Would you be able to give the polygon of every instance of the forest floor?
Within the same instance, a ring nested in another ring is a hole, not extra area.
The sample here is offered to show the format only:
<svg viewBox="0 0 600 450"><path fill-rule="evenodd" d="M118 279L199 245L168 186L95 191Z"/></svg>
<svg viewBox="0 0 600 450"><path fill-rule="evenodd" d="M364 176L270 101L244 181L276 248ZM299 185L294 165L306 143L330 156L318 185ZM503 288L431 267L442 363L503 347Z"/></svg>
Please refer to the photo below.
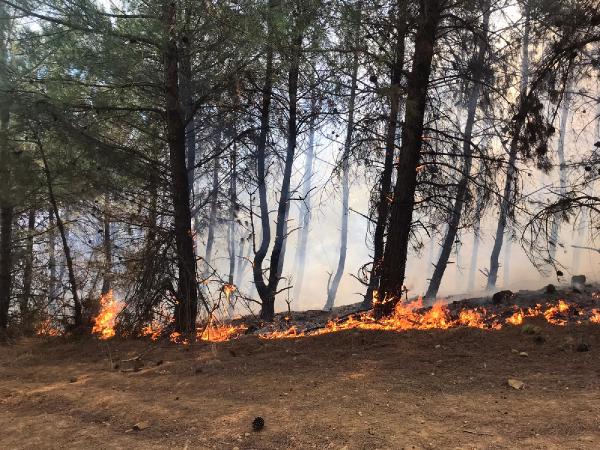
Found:
<svg viewBox="0 0 600 450"><path fill-rule="evenodd" d="M526 335L521 327L507 327L499 331L462 328L447 330L396 332L354 330L297 339L261 340L254 335L219 344L201 343L185 346L138 341L54 340L31 339L0 347L0 448L42 448L290 449L555 448L600 448L600 325L554 327L541 320L534 322L542 328L542 335ZM144 352L144 366L118 363ZM255 433L251 425L256 415L265 418L264 430ZM506 380L514 378L526 383L520 391L509 386Z"/></svg>

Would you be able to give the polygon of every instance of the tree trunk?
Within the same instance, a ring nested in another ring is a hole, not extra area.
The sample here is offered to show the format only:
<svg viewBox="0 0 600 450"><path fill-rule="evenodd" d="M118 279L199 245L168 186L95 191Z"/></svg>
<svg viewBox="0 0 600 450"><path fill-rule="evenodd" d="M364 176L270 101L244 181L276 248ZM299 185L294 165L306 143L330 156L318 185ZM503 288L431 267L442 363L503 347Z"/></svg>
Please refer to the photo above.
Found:
<svg viewBox="0 0 600 450"><path fill-rule="evenodd" d="M310 228L311 214L311 192L313 172L314 151L316 127L316 100L313 95L311 102L311 114L309 120L309 129L308 144L306 152L305 159L302 188L302 200L300 206L300 217L299 221L301 228L299 232L298 244L295 264L297 277L295 281L294 299L299 300L301 292L304 276L307 247Z"/></svg>
<svg viewBox="0 0 600 450"><path fill-rule="evenodd" d="M490 265L487 284L487 290L492 292L496 287L499 266L499 256L502 248L504 236L511 205L510 195L513 188L514 178L516 174L516 163L518 148L518 137L523 125L524 118L516 123L509 149L508 169L503 192L494 243L490 259ZM519 101L522 105L527 91L529 72L529 55L528 51L529 45L530 23L529 6L525 5L525 26L522 47L521 76Z"/></svg>
<svg viewBox="0 0 600 450"><path fill-rule="evenodd" d="M441 15L441 0L430 0L422 4L418 20L419 24L415 39L415 48L411 73L408 78L405 120L402 129L402 142L399 162L397 166L397 180L391 206L389 227L387 241L384 252L379 288L380 302L374 305L376 316L388 315L392 313L396 302L400 300L402 296L414 204L417 176L417 167L419 163L422 144L423 127L428 88L437 30Z"/></svg>
<svg viewBox="0 0 600 450"><path fill-rule="evenodd" d="M35 226L36 213L35 209L31 208L28 214L28 225L25 252L25 261L23 275L23 291L20 303L21 324L26 332L31 331L30 305L32 300L32 289L33 267L34 256L33 253Z"/></svg>
<svg viewBox="0 0 600 450"><path fill-rule="evenodd" d="M236 265L236 231L237 209L237 151L235 143L230 154L231 164L231 171L229 193L230 207L228 229L228 239L229 267L228 282L230 284L234 284L234 277Z"/></svg>
<svg viewBox="0 0 600 450"><path fill-rule="evenodd" d="M371 308L373 304L373 295L379 284L384 250L384 239L390 208L390 198L392 190L392 178L394 166L394 159L399 115L402 74L404 70L405 52L405 41L407 30L406 18L404 10L399 10L397 20L397 37L394 62L391 72L390 81L390 110L387 123L386 132L384 166L381 176L379 190L379 196L376 208L377 215L373 239L373 263L370 275L369 282L363 302L363 308Z"/></svg>
<svg viewBox="0 0 600 450"><path fill-rule="evenodd" d="M559 161L559 173L560 183L559 194L561 198L564 198L567 188L565 153L564 152L566 132L570 106L571 94L571 84L569 81L564 97L561 112L561 117L559 135L559 139L557 148L557 152ZM551 228L549 247L550 258L554 261L556 253L556 248L558 244L559 231L561 218L559 213L553 217Z"/></svg>
<svg viewBox="0 0 600 450"><path fill-rule="evenodd" d="M205 252L204 260L206 264L206 268L203 273L203 277L207 277L210 272L210 267L212 260L212 255L215 237L216 221L218 208L219 178L220 162L218 156L215 156L213 163L211 197L209 214L208 231Z"/></svg>
<svg viewBox="0 0 600 450"><path fill-rule="evenodd" d="M8 315L10 306L12 279L12 239L14 212L14 207L5 205L0 206L0 330L5 330L8 325Z"/></svg>
<svg viewBox="0 0 600 450"><path fill-rule="evenodd" d="M169 158L171 174L171 191L174 213L174 222L178 271L178 278L177 301L174 312L175 324L175 330L182 333L195 333L198 301L198 294L196 280L196 265L191 224L190 191L186 163L186 128L180 95L178 70L179 58L177 45L176 22L176 0L164 0L163 11L164 31L165 39L163 51L164 65L164 82L167 136L169 151Z"/></svg>
<svg viewBox="0 0 600 450"><path fill-rule="evenodd" d="M269 290L263 274L263 263L270 245L271 235L266 180L266 153L267 139L270 127L270 113L274 73L273 64L274 51L273 46L273 31L271 21L272 11L269 10L267 20L268 32L266 50L266 60L264 84L262 90L262 100L260 124L260 131L256 155L257 186L259 195L259 202L261 226L261 238L260 245L255 252L253 264L253 277L256 289L261 301L261 317L268 320L274 316L274 295ZM275 0L269 0L269 9L275 8Z"/></svg>
<svg viewBox="0 0 600 450"><path fill-rule="evenodd" d="M340 247L338 263L333 279L328 283L327 296L326 302L324 306L324 310L331 310L334 305L337 292L344 271L347 252L348 226L349 204L349 161L352 144L354 126L355 104L359 63L358 56L358 49L355 48L352 65L352 71L351 86L348 110L348 120L344 148L342 155L342 197L340 241ZM356 30L360 28L360 21L359 19ZM356 34L358 40L359 33ZM357 41L356 46L359 46Z"/></svg>
<svg viewBox="0 0 600 450"><path fill-rule="evenodd" d="M48 222L49 232L48 241L49 239L48 248L48 258L49 280L47 294L48 307L56 304L58 295L57 290L56 258L56 240L55 219L53 209L51 206L48 211L49 217Z"/></svg>
<svg viewBox="0 0 600 450"><path fill-rule="evenodd" d="M464 158L463 173L457 188L456 198L452 209L447 231L442 246L441 252L429 285L425 298L431 300L436 298L458 231L467 193L472 163L472 135L480 92L482 72L485 61L489 23L490 9L488 5L484 5L482 29L477 51L473 61L472 85L469 92L467 107L467 117L463 134L463 154Z"/></svg>
<svg viewBox="0 0 600 450"><path fill-rule="evenodd" d="M38 142L38 147L41 155L45 173L48 192L50 202L62 242L67 268L70 288L73 299L74 308L73 325L73 329L78 332L83 332L83 321L82 306L79 298L73 262L64 224L60 216L57 202L54 194L53 183L51 173L45 153L41 142Z"/></svg>
<svg viewBox="0 0 600 450"><path fill-rule="evenodd" d="M297 104L300 56L302 40L302 36L299 34L293 38L288 77L288 93L289 107L287 148L282 183L277 212L275 237L270 261L267 296L263 300L261 319L272 322L274 315L274 303L280 276L279 269L283 259L283 248L286 236L287 213L289 206L291 177L297 141Z"/></svg>
<svg viewBox="0 0 600 450"><path fill-rule="evenodd" d="M112 269L112 251L111 228L111 224L109 214L109 208L110 206L108 193L105 198L105 205L103 215L103 248L104 260L103 281L101 290L101 294L104 295L108 293L111 289Z"/></svg>

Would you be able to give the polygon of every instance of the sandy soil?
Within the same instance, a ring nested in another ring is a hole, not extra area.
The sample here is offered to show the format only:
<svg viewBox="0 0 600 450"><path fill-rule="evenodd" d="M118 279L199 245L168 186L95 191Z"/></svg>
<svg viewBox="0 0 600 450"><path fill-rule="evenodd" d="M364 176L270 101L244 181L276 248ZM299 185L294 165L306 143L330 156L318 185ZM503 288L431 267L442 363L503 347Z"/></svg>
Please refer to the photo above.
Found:
<svg viewBox="0 0 600 450"><path fill-rule="evenodd" d="M185 347L136 341L44 341L37 339L0 347L0 448L77 448L281 449L560 448L600 448L600 325L586 325L554 328L540 321L541 335L527 335L520 326L497 331L465 329L395 333L355 330L294 340L262 341L254 336L220 344L203 343ZM120 362L117 370L110 365L145 352L143 368ZM251 431L253 417L262 416L267 424L261 432ZM515 390L507 385L509 377L525 382L524 390ZM142 430L131 429L142 421ZM580 351L584 342L590 351ZM513 351L528 353L522 357Z"/></svg>

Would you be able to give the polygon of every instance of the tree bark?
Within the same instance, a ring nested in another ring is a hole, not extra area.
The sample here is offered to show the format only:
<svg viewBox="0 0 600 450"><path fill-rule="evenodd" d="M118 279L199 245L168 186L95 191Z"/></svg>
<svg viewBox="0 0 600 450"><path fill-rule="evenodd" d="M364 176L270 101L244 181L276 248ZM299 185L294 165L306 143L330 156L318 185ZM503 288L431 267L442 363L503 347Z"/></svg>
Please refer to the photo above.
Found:
<svg viewBox="0 0 600 450"><path fill-rule="evenodd" d="M486 3L483 16L482 31L478 44L477 52L472 61L474 70L472 74L472 84L469 92L467 106L467 117L463 134L463 155L464 159L462 176L457 187L456 198L451 213L447 231L442 246L441 252L425 296L426 299L432 300L436 298L458 231L466 197L472 164L472 135L481 87L482 71L485 61L490 12L490 7Z"/></svg>
<svg viewBox="0 0 600 450"><path fill-rule="evenodd" d="M402 129L402 142L399 162L397 166L397 180L391 206L389 227L381 271L379 290L380 301L374 305L376 316L388 315L392 313L395 305L402 296L414 204L417 176L417 167L419 163L428 88L437 30L441 15L441 0L431 0L421 4L421 10L418 20L419 24L415 39L415 48L411 73L408 78L405 120Z"/></svg>
<svg viewBox="0 0 600 450"><path fill-rule="evenodd" d="M191 224L190 191L188 175L186 164L186 127L180 95L178 69L179 59L176 29L177 5L176 0L164 0L163 9L163 20L165 41L163 50L164 66L164 84L167 136L171 177L171 191L174 213L174 221L178 275L178 283L176 304L174 314L175 321L174 326L176 331L183 333L195 333L198 302L198 293L196 279L196 265Z"/></svg>
<svg viewBox="0 0 600 450"><path fill-rule="evenodd" d="M397 36L394 61L390 76L389 113L386 130L384 165L380 181L378 202L376 207L377 215L373 239L373 262L368 285L363 302L363 308L371 308L373 304L373 295L379 284L384 250L385 231L387 226L390 208L390 198L392 190L392 181L397 132L399 117L401 89L400 85L404 69L405 55L405 42L407 30L407 25L404 8L398 11L397 24Z"/></svg>

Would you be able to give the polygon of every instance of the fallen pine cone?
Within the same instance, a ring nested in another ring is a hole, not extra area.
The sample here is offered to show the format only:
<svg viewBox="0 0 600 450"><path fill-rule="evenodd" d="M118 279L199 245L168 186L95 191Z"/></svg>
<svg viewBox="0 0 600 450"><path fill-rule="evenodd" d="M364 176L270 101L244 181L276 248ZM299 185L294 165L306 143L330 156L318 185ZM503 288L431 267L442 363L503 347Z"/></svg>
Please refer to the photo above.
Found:
<svg viewBox="0 0 600 450"><path fill-rule="evenodd" d="M255 418L252 423L252 427L254 431L260 431L264 428L265 422L263 418L259 416Z"/></svg>

